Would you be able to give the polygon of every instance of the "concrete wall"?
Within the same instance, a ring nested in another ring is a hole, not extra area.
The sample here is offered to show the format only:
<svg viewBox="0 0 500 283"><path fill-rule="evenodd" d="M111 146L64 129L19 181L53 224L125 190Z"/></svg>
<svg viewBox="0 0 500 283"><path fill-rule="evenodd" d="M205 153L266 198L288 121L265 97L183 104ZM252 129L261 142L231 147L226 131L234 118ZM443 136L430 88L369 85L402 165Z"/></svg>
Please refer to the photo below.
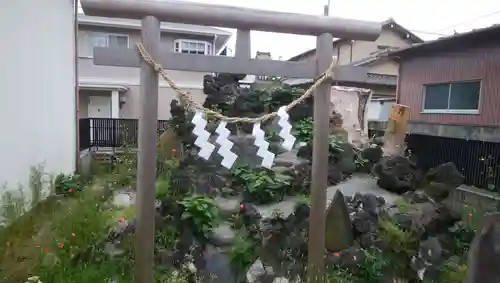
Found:
<svg viewBox="0 0 500 283"><path fill-rule="evenodd" d="M111 66L98 66L93 64L93 52L87 42L87 33L95 31L129 35L129 48L131 48L140 41L140 31L136 30L98 27L80 27L78 37L79 59L78 57L79 77L80 83L99 85L117 85L129 88L121 94L125 102L121 104L119 112L121 118L139 118L139 80L140 68L115 67ZM169 77L180 87L186 92L190 92L194 99L202 103L205 98L202 90L203 80L203 76L207 73L171 70L167 70ZM178 96L160 76L159 104L158 111L158 119L166 119L170 118L170 101ZM161 42L161 49L174 51L174 39L187 39L203 41L212 43L214 37L195 35L190 35L162 33ZM83 118L87 117L87 113L88 95L94 95L95 89L88 93L81 93L80 102L80 117ZM107 95L112 96L109 90Z"/></svg>
<svg viewBox="0 0 500 283"><path fill-rule="evenodd" d="M69 0L32 0L0 1L0 10L3 14L0 18L0 37L3 43L0 58L2 65L0 72L0 82L3 100L0 106L0 127L2 131L0 146L3 150L3 155L0 161L0 184L4 184L9 188L17 188L18 184L27 185L31 166L42 165L47 173L70 173L74 171L76 146L75 137L75 106L73 1Z"/></svg>

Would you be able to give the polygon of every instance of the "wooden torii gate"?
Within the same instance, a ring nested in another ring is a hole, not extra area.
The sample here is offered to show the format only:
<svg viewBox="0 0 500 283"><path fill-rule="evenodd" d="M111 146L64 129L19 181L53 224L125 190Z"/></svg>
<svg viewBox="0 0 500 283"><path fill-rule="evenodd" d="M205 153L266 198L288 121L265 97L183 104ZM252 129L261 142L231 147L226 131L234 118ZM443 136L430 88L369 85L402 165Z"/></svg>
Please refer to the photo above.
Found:
<svg viewBox="0 0 500 283"><path fill-rule="evenodd" d="M146 0L81 0L82 9L88 15L142 20L141 36L143 45L148 53L166 69L205 72L250 74L260 76L281 76L295 78L314 78L326 71L331 62L333 54L333 37L372 41L379 37L381 30L381 23L328 17L326 10L323 16L305 15L226 6L167 0L158 1ZM140 67L140 102L139 135L137 219L136 234L135 283L153 283L155 190L156 166L156 127L158 107L158 75L152 67L141 59L137 49L94 48L94 64L127 67ZM314 144L311 195L311 211L308 272L309 282L321 280L324 267L325 237L325 214L327 179L330 92L331 80L323 83L315 92L314 107ZM235 57L212 56L175 53L170 50L159 50L160 42L160 21L231 28L237 29ZM250 38L250 30L317 36L316 51L316 60L307 62L297 62L251 59ZM366 73L365 69L357 67L340 67L335 70L334 76L338 81L360 72Z"/></svg>

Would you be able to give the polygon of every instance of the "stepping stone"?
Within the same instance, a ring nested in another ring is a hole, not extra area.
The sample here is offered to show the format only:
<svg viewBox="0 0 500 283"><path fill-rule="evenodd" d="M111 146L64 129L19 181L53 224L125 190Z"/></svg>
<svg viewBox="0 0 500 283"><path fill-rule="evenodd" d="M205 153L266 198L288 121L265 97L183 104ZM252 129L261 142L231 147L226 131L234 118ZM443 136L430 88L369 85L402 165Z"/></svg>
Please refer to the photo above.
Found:
<svg viewBox="0 0 500 283"><path fill-rule="evenodd" d="M370 193L377 196L383 197L388 205L393 204L395 200L399 197L398 195L387 191L377 186L377 179L372 176L368 174L353 174L352 177L334 186L328 187L327 192L327 208L333 198L337 190L339 190L346 196L353 196L357 193L365 194Z"/></svg>
<svg viewBox="0 0 500 283"><path fill-rule="evenodd" d="M230 216L238 211L240 206L240 199L235 197L236 198L229 198L217 197L213 200L219 208L219 210L223 218L225 218L230 217Z"/></svg>
<svg viewBox="0 0 500 283"><path fill-rule="evenodd" d="M236 277L234 273L230 267L230 260L228 255L223 252L218 248L208 244L204 252L205 268L202 272L204 273L202 282L211 283L227 283L236 281Z"/></svg>
<svg viewBox="0 0 500 283"><path fill-rule="evenodd" d="M295 198L288 198L290 199L285 199L285 200L278 203L266 205L262 205L256 206L257 210L261 214L262 218L263 219L270 218L274 215L273 214L277 212L281 213L284 218L288 217L291 213L292 214L295 208L297 201Z"/></svg>
<svg viewBox="0 0 500 283"><path fill-rule="evenodd" d="M214 229L210 238L213 244L220 247L227 246L231 245L232 244L234 240L236 235L230 224L226 222L224 222Z"/></svg>
<svg viewBox="0 0 500 283"><path fill-rule="evenodd" d="M301 163L305 161L306 160L299 157L297 157L297 150L293 150L291 151L287 151L281 154L277 155L274 162L275 166L279 166L290 167Z"/></svg>

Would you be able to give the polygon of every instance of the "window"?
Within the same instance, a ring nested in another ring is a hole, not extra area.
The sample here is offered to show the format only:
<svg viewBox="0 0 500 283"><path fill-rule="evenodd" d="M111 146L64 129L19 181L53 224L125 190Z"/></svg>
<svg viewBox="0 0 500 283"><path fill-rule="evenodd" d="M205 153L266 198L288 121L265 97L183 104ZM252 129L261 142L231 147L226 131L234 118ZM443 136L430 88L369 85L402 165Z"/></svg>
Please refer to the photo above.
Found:
<svg viewBox="0 0 500 283"><path fill-rule="evenodd" d="M87 43L89 47L90 54L93 54L94 47L100 47L121 48L129 48L129 39L128 35L100 33L93 32L87 34Z"/></svg>
<svg viewBox="0 0 500 283"><path fill-rule="evenodd" d="M194 54L211 55L212 53L212 44L208 42L204 41L189 40L185 40L181 39L182 40L175 40L174 44L175 50L175 52L185 53L190 54Z"/></svg>
<svg viewBox="0 0 500 283"><path fill-rule="evenodd" d="M438 113L477 114L479 110L479 102L481 81L467 81L465 82L457 82L438 84L433 84L425 85L423 107L423 112L434 113Z"/></svg>

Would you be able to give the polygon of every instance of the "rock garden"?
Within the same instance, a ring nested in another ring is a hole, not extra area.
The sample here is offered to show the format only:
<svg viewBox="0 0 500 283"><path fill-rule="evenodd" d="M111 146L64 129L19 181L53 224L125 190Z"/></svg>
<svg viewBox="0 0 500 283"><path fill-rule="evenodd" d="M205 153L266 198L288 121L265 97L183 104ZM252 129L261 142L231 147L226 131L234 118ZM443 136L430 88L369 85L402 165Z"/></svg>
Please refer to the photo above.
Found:
<svg viewBox="0 0 500 283"><path fill-rule="evenodd" d="M272 169L261 168L249 125L231 125L233 150L238 156L237 164L229 170L220 165L220 157L215 152L208 161L198 157L192 134L191 114L176 100L172 101L170 124L158 141L158 179L156 185L157 204L155 221L156 229L155 246L156 282L214 282L227 283L306 282L309 220L309 200L312 160L312 99L308 99L289 112L297 141L294 151L285 151L280 146L280 138L272 121L263 125L272 152L277 155ZM463 182L463 178L451 162L421 173L408 156L382 157L382 142L375 140L359 148L346 142L341 116L332 112L328 170L329 196L326 212L326 270L324 282L429 282L452 283L462 282L466 271L465 262L469 246L475 234L475 210L453 211L447 204L447 197ZM133 282L135 214L135 154L121 154L112 170L105 172L96 172L92 177L59 175L53 182L48 197L41 195L40 179L35 176L31 200L19 194L9 194L3 198L5 225L0 231L0 278L7 283L30 282L56 283L77 282ZM204 106L229 116L254 117L273 111L295 99L302 91L283 86L271 89L244 89L237 85L242 76L221 74L204 78L204 91L207 96ZM368 175L394 198L386 198L376 193L355 193L343 191L342 186L354 179ZM207 116L209 130L215 141L216 120Z"/></svg>

